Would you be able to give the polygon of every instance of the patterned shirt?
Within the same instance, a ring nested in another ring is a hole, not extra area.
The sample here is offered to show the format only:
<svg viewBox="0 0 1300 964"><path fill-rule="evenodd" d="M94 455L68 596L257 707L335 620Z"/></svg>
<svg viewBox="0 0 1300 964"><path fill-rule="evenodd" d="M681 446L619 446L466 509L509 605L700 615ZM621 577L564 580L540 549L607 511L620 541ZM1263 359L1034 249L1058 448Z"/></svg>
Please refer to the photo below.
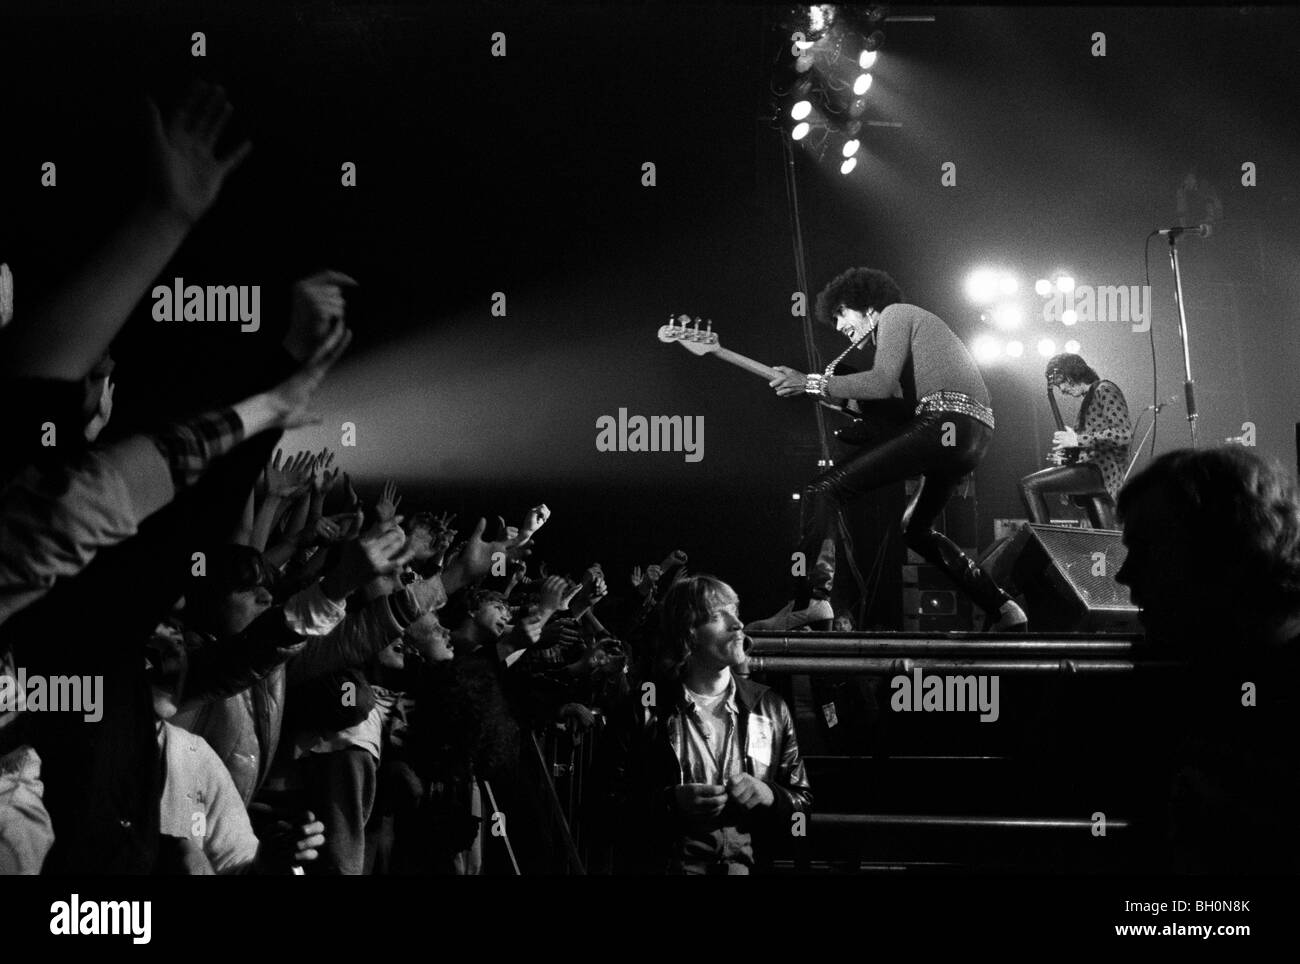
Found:
<svg viewBox="0 0 1300 964"><path fill-rule="evenodd" d="M1125 399L1121 391L1113 382L1103 380L1095 383L1085 396L1081 405L1076 426L1081 452L1079 462L1093 464L1100 470L1104 484L1112 499L1117 498L1127 464L1133 431Z"/></svg>

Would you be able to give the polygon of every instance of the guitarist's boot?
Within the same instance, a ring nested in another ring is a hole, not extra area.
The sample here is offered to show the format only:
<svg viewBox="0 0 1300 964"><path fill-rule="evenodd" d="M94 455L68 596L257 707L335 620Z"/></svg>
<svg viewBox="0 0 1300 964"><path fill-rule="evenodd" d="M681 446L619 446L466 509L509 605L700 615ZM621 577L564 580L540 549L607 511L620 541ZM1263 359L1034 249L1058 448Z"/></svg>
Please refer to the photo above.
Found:
<svg viewBox="0 0 1300 964"><path fill-rule="evenodd" d="M1009 598L996 613L989 613L986 617L983 631L1004 633L1017 632L1026 632L1028 627L1027 617L1022 608Z"/></svg>

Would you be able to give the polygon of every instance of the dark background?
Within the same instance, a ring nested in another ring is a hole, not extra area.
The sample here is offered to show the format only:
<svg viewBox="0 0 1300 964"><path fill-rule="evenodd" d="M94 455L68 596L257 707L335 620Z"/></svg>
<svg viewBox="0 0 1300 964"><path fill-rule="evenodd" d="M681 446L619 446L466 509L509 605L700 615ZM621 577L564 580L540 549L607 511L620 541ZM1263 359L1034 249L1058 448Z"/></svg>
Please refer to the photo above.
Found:
<svg viewBox="0 0 1300 964"><path fill-rule="evenodd" d="M399 478L410 507L517 516L540 500L556 512L539 549L555 571L601 560L617 586L628 569L677 548L738 586L751 619L782 602L794 516L790 493L817 469L809 403L778 400L757 377L656 341L655 330L676 311L711 316L724 345L764 362L807 369L799 326L788 310L796 284L780 135L768 121L770 68L787 39L771 9L733 5L118 2L110 4L9 3L0 18L0 256L15 272L19 313L87 251L139 195L144 93L173 99L193 74L224 84L255 151L163 276L196 284L262 284L263 330L152 322L147 297L119 340L116 426L241 395L250 356L270 351L281 334L290 282L326 266L361 280L351 315L356 341L318 398L326 426L291 437L294 446L331 444L369 497L388 476ZM1145 234L1175 222L1174 193L1193 164L1220 189L1225 215L1212 240L1181 245L1203 440L1216 441L1256 423L1259 451L1293 464L1299 358L1295 97L1300 15L1287 8L892 8L898 14L934 13L936 22L888 24L869 116L904 126L870 129L860 167L849 177L800 148L794 161L812 294L848 265L888 269L911 300L941 315L967 342L986 329L961 287L971 268L996 263L1020 271L1023 286L1058 268L1089 284L1143 284ZM1149 340L1114 322L1052 330L1041 320L1025 329L1026 357L985 368L999 429L964 512L981 548L992 539L992 519L1022 515L1014 481L1042 465L1053 427L1043 395L1037 336L1077 337L1093 367L1122 385L1134 414L1153 400ZM596 418L628 412L705 417L705 455L596 452ZM896 620L899 491L857 508L864 569L883 551L874 622ZM1160 398L1181 390L1181 369L1166 245L1153 241L1150 251ZM1180 399L1161 419L1156 452L1187 444ZM357 424L357 447L338 449L341 422ZM58 163L58 188L40 187L40 165ZM190 58L192 31L207 33L207 58ZM339 186L342 162L358 164L358 187ZM1259 187L1240 187L1242 162L1257 164ZM489 56L493 31L507 34L507 57ZM957 164L957 187L940 186L940 164ZM1107 34L1107 57L1089 56L1094 31ZM644 161L657 164L657 187L640 185ZM508 296L506 318L489 313L495 291ZM834 332L818 331L824 357L838 351Z"/></svg>

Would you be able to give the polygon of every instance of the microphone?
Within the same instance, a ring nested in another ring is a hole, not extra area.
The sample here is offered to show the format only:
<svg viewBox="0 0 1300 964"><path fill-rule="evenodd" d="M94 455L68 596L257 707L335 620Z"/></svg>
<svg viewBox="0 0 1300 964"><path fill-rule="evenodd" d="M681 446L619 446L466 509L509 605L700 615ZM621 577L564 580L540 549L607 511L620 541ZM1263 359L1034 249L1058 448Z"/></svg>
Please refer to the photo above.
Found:
<svg viewBox="0 0 1300 964"><path fill-rule="evenodd" d="M1206 223L1189 227L1182 226L1160 229L1155 233L1161 236L1167 236L1173 239L1185 234L1191 234L1203 238L1208 238L1212 233L1212 228L1210 224Z"/></svg>

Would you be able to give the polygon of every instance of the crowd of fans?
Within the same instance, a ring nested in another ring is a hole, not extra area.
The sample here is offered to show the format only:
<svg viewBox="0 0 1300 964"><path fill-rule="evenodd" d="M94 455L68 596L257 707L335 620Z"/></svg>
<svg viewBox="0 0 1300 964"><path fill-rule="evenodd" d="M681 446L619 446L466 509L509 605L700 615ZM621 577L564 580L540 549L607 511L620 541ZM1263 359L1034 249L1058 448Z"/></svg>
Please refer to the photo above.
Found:
<svg viewBox="0 0 1300 964"><path fill-rule="evenodd" d="M603 737L605 765L592 794L610 849L600 864L607 869L735 874L756 866L755 837L788 829L812 801L789 710L778 695L742 675L746 646L735 591L713 577L687 574L681 551L609 583L599 564L575 574L548 573L534 549L551 511L539 504L512 525L412 508L389 482L372 501L363 500L331 451L285 452L281 432L309 423L312 395L349 343L343 275L329 271L298 282L287 334L254 395L146 430L113 434L111 341L248 149L215 153L231 109L219 88L200 87L178 111L155 115L153 189L114 234L46 302L14 315L8 271L0 274L0 398L5 414L0 460L0 679L25 678L103 680L97 717L0 705L0 873L488 873L549 869L557 846L547 825L550 785L537 738L558 726ZM1262 653L1291 652L1299 629L1300 539L1294 490L1233 454L1204 481L1166 459L1119 506L1132 521L1169 508L1164 488L1186 489L1187 513L1222 514L1209 494L1254 479L1232 518L1256 532L1256 561L1270 588L1248 614ZM1214 583L1211 570L1169 574L1195 554L1166 548L1173 519L1134 530L1125 580L1164 619L1187 613L1168 602L1180 583ZM1234 531L1221 525L1222 553L1235 552ZM1237 611L1225 602L1219 623L1229 633Z"/></svg>

